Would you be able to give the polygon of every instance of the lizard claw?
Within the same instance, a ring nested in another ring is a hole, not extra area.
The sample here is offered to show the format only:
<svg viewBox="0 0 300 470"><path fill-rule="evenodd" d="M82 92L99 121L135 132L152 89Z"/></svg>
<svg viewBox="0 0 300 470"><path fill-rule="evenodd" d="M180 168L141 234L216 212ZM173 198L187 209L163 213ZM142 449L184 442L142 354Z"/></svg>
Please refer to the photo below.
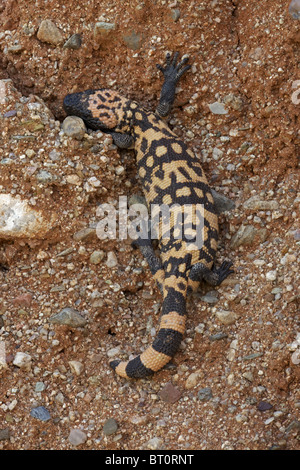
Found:
<svg viewBox="0 0 300 470"><path fill-rule="evenodd" d="M167 53L166 58L166 63L164 67L160 64L156 64L157 69L162 72L165 78L165 80L172 80L176 83L182 75L188 70L191 68L191 64L184 67L183 66L188 62L189 58L190 57L186 56L177 64L177 61L179 53L175 52L173 56L169 53Z"/></svg>

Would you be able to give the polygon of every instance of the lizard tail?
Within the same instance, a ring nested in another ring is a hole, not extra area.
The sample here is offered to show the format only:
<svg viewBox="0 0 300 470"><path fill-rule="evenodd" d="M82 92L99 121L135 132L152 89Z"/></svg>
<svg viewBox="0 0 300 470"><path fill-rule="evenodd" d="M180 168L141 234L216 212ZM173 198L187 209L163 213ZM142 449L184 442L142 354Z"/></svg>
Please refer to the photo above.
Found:
<svg viewBox="0 0 300 470"><path fill-rule="evenodd" d="M144 352L133 359L126 362L120 361L113 361L109 364L119 376L126 378L142 378L153 374L162 368L172 359L179 347L185 331L186 313L186 302L187 280L183 278L178 279L176 276L171 276L165 279L164 288L164 296L161 319L158 332L152 344Z"/></svg>

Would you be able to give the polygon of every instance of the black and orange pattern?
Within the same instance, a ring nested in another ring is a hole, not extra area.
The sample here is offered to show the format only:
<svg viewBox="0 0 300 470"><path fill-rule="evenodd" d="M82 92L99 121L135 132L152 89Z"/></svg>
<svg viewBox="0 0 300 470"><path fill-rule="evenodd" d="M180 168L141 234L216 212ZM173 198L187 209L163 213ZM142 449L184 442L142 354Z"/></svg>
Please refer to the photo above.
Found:
<svg viewBox="0 0 300 470"><path fill-rule="evenodd" d="M120 96L117 92L105 89L88 91L67 95L64 101L66 113L80 116L91 129L98 129L111 133L116 144L120 147L134 147L137 158L137 165L148 207L166 205L183 207L187 205L197 208L192 214L188 232L177 237L184 220L172 215L168 236L164 236L163 220L159 219L158 237L160 256L156 256L150 238L137 241L163 294L162 314L158 333L152 345L136 358L127 362L113 361L110 366L122 377L131 378L145 377L159 370L171 360L181 343L185 330L186 308L186 298L189 291L196 289L202 280L218 286L231 272L231 262L226 262L218 269L213 268L218 240L218 222L213 199L208 183L200 163L191 149L172 132L161 116L169 113L173 103L176 83L180 77L190 66L184 66L188 59L184 59L177 65L177 54L172 58L168 55L165 67L157 66L164 73L165 79L160 100L156 113L148 112L136 103ZM195 242L193 235L201 223L201 245Z"/></svg>

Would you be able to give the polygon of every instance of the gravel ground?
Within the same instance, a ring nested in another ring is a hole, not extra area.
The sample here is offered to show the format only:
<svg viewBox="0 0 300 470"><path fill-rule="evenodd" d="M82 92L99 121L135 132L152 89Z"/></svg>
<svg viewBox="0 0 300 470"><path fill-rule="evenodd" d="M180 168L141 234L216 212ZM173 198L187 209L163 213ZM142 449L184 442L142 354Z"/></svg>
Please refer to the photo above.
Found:
<svg viewBox="0 0 300 470"><path fill-rule="evenodd" d="M195 1L96 1L77 7L70 1L0 1L0 123L0 208L0 296L0 449L177 450L255 450L276 449L299 450L300 409L299 380L300 346L299 311L299 150L300 73L299 68L299 2L294 2L293 18L288 11L289 2L276 0L248 1L213 0ZM126 358L145 349L154 336L162 298L139 251L133 249L129 240L100 240L96 234L98 204L108 203L118 209L120 195L139 199L141 191L132 150L119 151L105 133L87 131L78 122L65 122L61 99L69 92L100 87L114 88L154 110L162 82L154 64L162 62L167 50L189 55L192 68L180 83L169 126L191 146L202 161L208 178L219 197L221 235L217 263L231 258L235 271L217 290L205 285L189 299L187 329L184 341L171 364L150 379L129 382L116 376L107 364L111 358ZM9 231L4 222L11 212L7 208L25 217L25 223Z"/></svg>

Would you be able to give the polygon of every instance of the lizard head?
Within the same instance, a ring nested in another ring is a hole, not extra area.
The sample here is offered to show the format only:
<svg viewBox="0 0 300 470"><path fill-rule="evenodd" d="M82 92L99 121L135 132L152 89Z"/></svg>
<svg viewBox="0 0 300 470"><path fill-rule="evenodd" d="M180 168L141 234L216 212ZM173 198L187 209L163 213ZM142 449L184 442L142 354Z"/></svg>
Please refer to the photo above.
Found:
<svg viewBox="0 0 300 470"><path fill-rule="evenodd" d="M126 120L127 100L114 91L106 89L101 89L97 90L89 90L82 92L69 94L64 98L63 105L67 115L73 115L81 117L89 128L96 130L120 130L125 124L124 120Z"/></svg>

